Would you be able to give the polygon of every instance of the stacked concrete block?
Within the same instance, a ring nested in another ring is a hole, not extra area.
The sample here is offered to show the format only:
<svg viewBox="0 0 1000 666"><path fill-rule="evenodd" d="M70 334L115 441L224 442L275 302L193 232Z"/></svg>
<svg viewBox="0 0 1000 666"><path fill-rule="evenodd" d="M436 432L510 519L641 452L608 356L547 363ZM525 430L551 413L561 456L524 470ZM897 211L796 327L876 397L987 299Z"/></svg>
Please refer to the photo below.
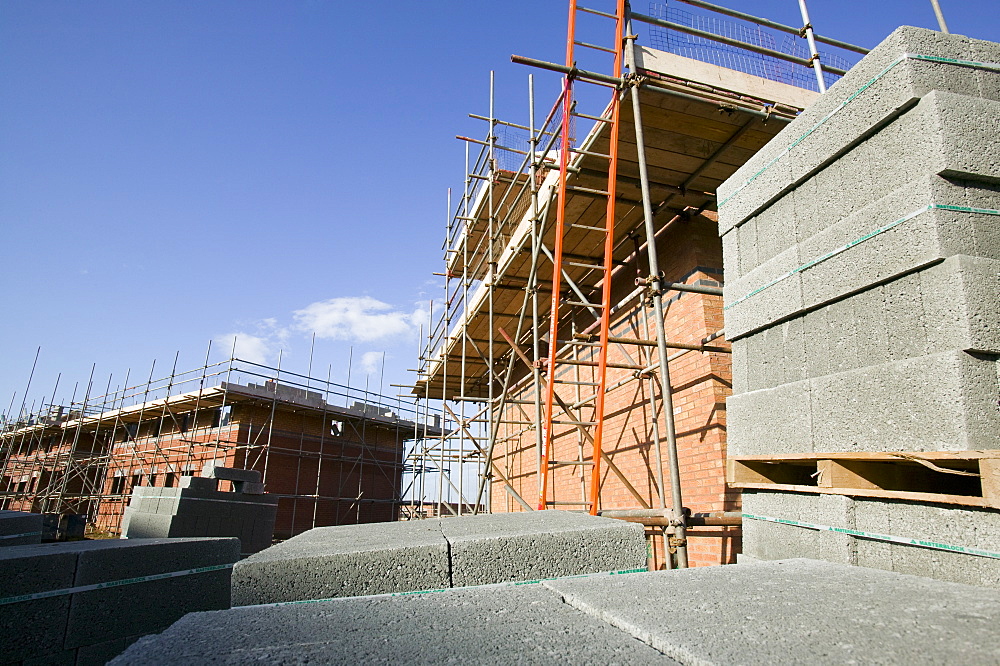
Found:
<svg viewBox="0 0 1000 666"><path fill-rule="evenodd" d="M622 575L563 578L532 584L483 586L427 594L339 599L303 604L246 607L188 615L161 634L141 639L113 662L117 666L155 662L167 664L326 663L353 663L592 664L596 663L735 664L951 663L992 664L1000 660L995 620L1000 610L1000 592L895 573L802 559Z"/></svg>
<svg viewBox="0 0 1000 666"><path fill-rule="evenodd" d="M719 188L720 222L726 266L726 332L733 344L734 395L728 405L729 451L732 455L893 450L932 451L1000 448L1000 385L996 361L1000 356L1000 214L1000 163L995 156L1000 145L1000 66L1000 45L905 26L896 31Z"/></svg>
<svg viewBox="0 0 1000 666"><path fill-rule="evenodd" d="M454 587L536 579L605 571L646 568L643 530L638 524L562 511L536 511L441 519L441 529L450 546L452 581Z"/></svg>
<svg viewBox="0 0 1000 666"><path fill-rule="evenodd" d="M246 607L220 612L190 614L162 634L142 639L112 663L121 666L128 664L188 664L307 663L340 664L390 663L427 664L667 664L676 663L624 631L563 603L556 593L538 584L449 590L429 594L338 599L304 604Z"/></svg>
<svg viewBox="0 0 1000 666"><path fill-rule="evenodd" d="M546 582L546 586L561 594L566 603L628 632L667 655L684 664L820 664L871 663L897 664L998 663L1000 651L995 640L995 617L1000 608L1000 592L901 574L803 559L638 574L629 576Z"/></svg>
<svg viewBox="0 0 1000 666"><path fill-rule="evenodd" d="M233 572L233 603L241 605L425 590L527 580L587 573L645 568L645 543L641 525L560 511L547 511L445 518L416 521L316 528L239 562Z"/></svg>
<svg viewBox="0 0 1000 666"><path fill-rule="evenodd" d="M730 456L821 453L1000 449L1000 206L1000 48L998 44L904 26L893 33L719 188L719 218L725 257L726 332L733 345L733 395L728 402L728 451ZM744 552L762 558L805 556L859 564L856 539L750 520L744 532ZM744 500L761 514L846 528L853 519L853 499L756 492ZM984 511L978 517L991 530L1000 527L1000 514ZM901 536L923 538L924 531L916 521ZM944 543L963 541L963 532L939 533ZM944 567L940 575L960 581L964 573ZM975 563L1000 572L1000 562ZM976 580L992 580L995 574L974 576Z"/></svg>
<svg viewBox="0 0 1000 666"><path fill-rule="evenodd" d="M4 547L37 544L41 542L43 515L39 514L18 511L0 510L0 547Z"/></svg>
<svg viewBox="0 0 1000 666"><path fill-rule="evenodd" d="M755 491L744 492L743 508L746 513L853 530L873 534L906 537L976 551L995 551L1000 539L1000 523L996 519L996 512L986 509L940 505L924 505L905 501L831 495L812 495L784 492ZM929 577L965 584L1000 589L1000 563L993 558L940 549L926 548L779 523L746 519L744 527L744 551L755 558L765 560L804 557Z"/></svg>
<svg viewBox="0 0 1000 666"><path fill-rule="evenodd" d="M123 517L122 538L208 537L239 537L243 553L254 553L270 547L279 498L264 493L258 472L216 467L212 467L210 477L182 477L180 487L173 488L153 487L136 487ZM233 481L236 492L218 491L218 481L223 479Z"/></svg>
<svg viewBox="0 0 1000 666"><path fill-rule="evenodd" d="M379 523L315 528L249 557L238 563L233 572L233 605L243 605L418 590L450 587L448 548L437 520Z"/></svg>
<svg viewBox="0 0 1000 666"><path fill-rule="evenodd" d="M0 585L4 603L0 604L0 638L4 662L103 664L138 637L162 630L188 612L230 608L230 568L239 556L239 544L235 539L129 540L109 540L23 546L0 549Z"/></svg>
<svg viewBox="0 0 1000 666"><path fill-rule="evenodd" d="M260 471L225 467L212 462L205 465L200 477L210 479L231 481L235 492L246 494L263 494L264 488L262 475Z"/></svg>

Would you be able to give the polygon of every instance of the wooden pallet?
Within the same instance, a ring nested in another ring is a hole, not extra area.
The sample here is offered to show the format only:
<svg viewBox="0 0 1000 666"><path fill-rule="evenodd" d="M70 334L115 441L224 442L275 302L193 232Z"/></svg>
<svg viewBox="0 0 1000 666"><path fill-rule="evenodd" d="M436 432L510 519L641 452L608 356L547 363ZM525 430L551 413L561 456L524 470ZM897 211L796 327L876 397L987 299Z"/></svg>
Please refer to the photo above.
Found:
<svg viewBox="0 0 1000 666"><path fill-rule="evenodd" d="M727 480L732 487L744 489L760 489L884 498L1000 509L1000 450L979 451L840 453L790 454L730 457L727 462Z"/></svg>

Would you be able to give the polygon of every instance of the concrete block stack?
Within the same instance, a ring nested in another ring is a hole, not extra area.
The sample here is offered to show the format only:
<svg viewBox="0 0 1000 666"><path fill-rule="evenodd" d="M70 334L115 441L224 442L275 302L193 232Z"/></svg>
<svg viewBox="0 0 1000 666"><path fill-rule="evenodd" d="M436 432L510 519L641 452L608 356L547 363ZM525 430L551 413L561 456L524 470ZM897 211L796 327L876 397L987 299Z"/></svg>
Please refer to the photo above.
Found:
<svg viewBox="0 0 1000 666"><path fill-rule="evenodd" d="M259 552L271 545L278 501L276 496L265 494L260 472L223 467L208 464L200 477L181 477L180 486L175 488L155 487L137 487L133 491L129 506L125 510L122 526L122 538L213 537L236 537L240 539L242 552L246 554ZM218 486L221 480L233 482L234 492L220 491Z"/></svg>
<svg viewBox="0 0 1000 666"><path fill-rule="evenodd" d="M526 584L471 587L424 594L336 599L305 604L241 607L232 610L188 615L161 634L141 639L111 664L176 664L317 663L626 664L746 664L941 663L994 664L1000 659L995 620L1000 610L1000 592L893 573L810 560L784 561L607 576L583 576Z"/></svg>
<svg viewBox="0 0 1000 666"><path fill-rule="evenodd" d="M126 541L106 540L20 546L0 549L0 641L4 663L56 663L103 664L144 634L159 632L189 612L230 608L230 567L239 557L239 543L234 539L139 539Z"/></svg>
<svg viewBox="0 0 1000 666"><path fill-rule="evenodd" d="M643 528L637 524L561 511L546 511L458 517L413 521L316 528L239 562L233 571L233 604L242 605L426 590L528 580L578 574L646 568Z"/></svg>
<svg viewBox="0 0 1000 666"><path fill-rule="evenodd" d="M904 26L893 33L719 188L719 225L725 256L726 333L733 344L733 395L728 404L728 455L1000 449L1000 179L1000 44ZM744 537L747 553L754 548L754 531L793 529L753 524ZM774 493L756 493L744 501L765 512Z"/></svg>
<svg viewBox="0 0 1000 666"><path fill-rule="evenodd" d="M0 510L0 547L4 547L37 544L41 542L43 514L4 510Z"/></svg>

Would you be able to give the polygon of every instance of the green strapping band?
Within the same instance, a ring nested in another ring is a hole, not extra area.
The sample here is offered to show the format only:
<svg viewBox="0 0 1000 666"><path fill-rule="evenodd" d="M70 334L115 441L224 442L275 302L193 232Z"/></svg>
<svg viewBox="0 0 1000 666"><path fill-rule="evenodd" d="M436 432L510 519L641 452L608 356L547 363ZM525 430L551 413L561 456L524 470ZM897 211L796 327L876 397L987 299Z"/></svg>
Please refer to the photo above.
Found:
<svg viewBox="0 0 1000 666"><path fill-rule="evenodd" d="M909 59L996 70L1000 70L1000 64L972 61L950 58L906 53L896 59L844 100L836 107L783 150L744 182L726 198L717 202L720 208L764 173L806 138L823 125L862 93L902 62Z"/></svg>
<svg viewBox="0 0 1000 666"><path fill-rule="evenodd" d="M391 597L414 596L461 590L495 587L518 586L530 585L553 581L600 577L649 572L644 568L586 574L582 574L533 580L517 581L479 585L400 592L387 593L374 595L361 595L361 597L339 597L301 600L260 604L244 607L272 607L318 603L356 598L379 597Z"/></svg>
<svg viewBox="0 0 1000 666"><path fill-rule="evenodd" d="M724 306L724 310L731 308L796 274L800 273L829 259L845 251L892 229L899 225L924 213L934 210L992 215L1000 215L1000 210L986 209L960 206L937 204L930 204L868 233L854 240L781 275L769 282Z"/></svg>
<svg viewBox="0 0 1000 666"><path fill-rule="evenodd" d="M154 581L183 576L203 573L233 568L233 564L225 564L201 567L182 571L150 575L69 588L53 590L4 598L0 598L0 606L9 604L67 595L128 585Z"/></svg>
<svg viewBox="0 0 1000 666"><path fill-rule="evenodd" d="M33 532L22 533L16 534L4 535L0 535L0 540L6 539L10 539L26 537L31 536L41 535L43 533L40 531L35 531Z"/></svg>
<svg viewBox="0 0 1000 666"><path fill-rule="evenodd" d="M776 523L822 531L829 531L872 540L883 541L952 552L996 559L1000 559L1000 553L962 546L957 546L930 541L868 532L846 528L840 528L800 521L743 513L743 518Z"/></svg>

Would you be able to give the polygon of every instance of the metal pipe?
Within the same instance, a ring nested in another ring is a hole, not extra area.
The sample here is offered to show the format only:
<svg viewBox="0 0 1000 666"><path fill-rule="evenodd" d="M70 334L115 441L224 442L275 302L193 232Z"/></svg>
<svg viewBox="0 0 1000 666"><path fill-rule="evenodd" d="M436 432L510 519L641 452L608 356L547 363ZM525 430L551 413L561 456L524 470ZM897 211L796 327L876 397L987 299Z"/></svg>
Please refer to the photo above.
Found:
<svg viewBox="0 0 1000 666"><path fill-rule="evenodd" d="M808 60L763 47L756 46L736 39L726 37L673 22L641 14L632 14L635 19L643 22L725 44L746 50L808 67L812 67L812 63ZM830 66L824 66L823 70L836 74L842 75L846 74L846 70Z"/></svg>
<svg viewBox="0 0 1000 666"><path fill-rule="evenodd" d="M724 526L737 527L742 526L742 518L689 517L686 522L687 527L698 526ZM681 528L673 524L673 519L669 517L623 517L611 516L609 517L629 522L640 523L646 526L673 528L674 534ZM725 536L728 534L722 531L718 536Z"/></svg>
<svg viewBox="0 0 1000 666"><path fill-rule="evenodd" d="M800 29L789 26L766 19L698 0L679 0L680 2L712 11L728 16L752 22L762 26L771 28L801 37ZM868 49L835 39L816 35L816 41L848 50L864 55L868 53Z"/></svg>
<svg viewBox="0 0 1000 666"><path fill-rule="evenodd" d="M569 77L596 82L612 83L617 87L623 85L622 79L572 67L565 66L516 55L511 55L511 61L516 64L521 64L535 67L564 74ZM774 119L784 122L790 122L793 118L771 112L768 106L764 111L745 106L735 101L728 100L724 103L720 103L720 108L727 110L738 111L766 119ZM703 103L710 103L714 100L662 87L644 83L643 90ZM801 59L796 59L797 63L808 66L808 61Z"/></svg>
<svg viewBox="0 0 1000 666"><path fill-rule="evenodd" d="M636 135L637 155L641 185L648 261L651 282L658 355L662 410L666 432L668 461L671 485L671 493L674 517L677 522L675 534L676 560L678 568L687 568L688 563L684 525L683 503L680 482L679 464L667 352L663 310L654 223L645 150L643 125L640 108L639 91L634 85L631 89L633 116ZM635 47L633 33L629 28L627 44L631 50ZM629 27L631 24L631 11L629 15Z"/></svg>
<svg viewBox="0 0 1000 666"><path fill-rule="evenodd" d="M661 288L683 292L719 296L723 296L723 289L719 287L713 287L701 285L692 285L684 283L660 281ZM636 286L646 286L649 280L643 279L636 279Z"/></svg>
<svg viewBox="0 0 1000 666"><path fill-rule="evenodd" d="M820 93L826 93L826 87L823 73L824 69L820 61L820 56L816 45L814 32L810 20L806 4L806 0L799 0L800 11L804 23L803 30L805 34L809 48L811 65L816 73L817 80Z"/></svg>
<svg viewBox="0 0 1000 666"><path fill-rule="evenodd" d="M694 351L715 352L728 353L732 350L722 347L708 346L701 344L692 344L669 342L665 342L665 347L673 349L681 349ZM637 345L642 346L658 346L659 342L656 340L647 340L625 337L609 337L608 341L612 343ZM594 334L575 334L573 338L588 342L593 342Z"/></svg>
<svg viewBox="0 0 1000 666"><path fill-rule="evenodd" d="M938 0L931 0L932 5L940 28L940 31L946 34L949 34L949 30L947 25L941 8Z"/></svg>

